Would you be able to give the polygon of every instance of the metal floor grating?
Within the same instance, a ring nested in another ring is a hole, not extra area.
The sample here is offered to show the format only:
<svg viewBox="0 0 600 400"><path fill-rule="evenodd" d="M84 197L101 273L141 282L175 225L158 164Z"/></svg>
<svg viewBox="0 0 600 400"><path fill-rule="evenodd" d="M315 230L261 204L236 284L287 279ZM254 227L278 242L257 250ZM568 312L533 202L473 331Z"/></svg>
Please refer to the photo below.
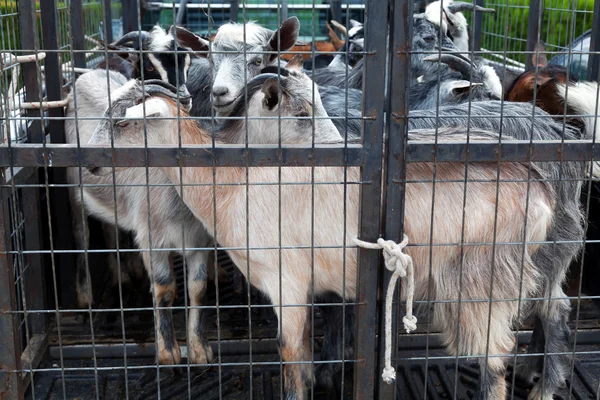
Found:
<svg viewBox="0 0 600 400"><path fill-rule="evenodd" d="M99 387L96 394L93 354L90 344L90 325L87 312L64 316L61 320L61 338L63 346L59 348L56 328L49 339L50 347L39 368L55 368L51 372L36 372L34 379L35 399L154 399L280 399L280 365L253 366L252 370L247 366L212 367L204 370L190 369L189 382L187 369L175 370L167 367L160 370L160 391L157 382L157 368L152 353L154 334L152 311L125 312L125 326L127 349L127 381L123 369L123 344L120 314L111 312L93 312L93 319ZM398 399L470 399L477 384L479 373L475 362L462 361L457 365L453 359L430 359L426 366L424 356L447 356L435 337L427 343L427 336L418 332L409 336L400 336L400 358L405 359L398 371ZM247 363L250 346L247 339L251 328L253 340L251 344L253 361L279 362L275 340L277 329L275 315L269 306L250 310L251 324L247 307L224 309L219 311L220 332L217 336L217 315L215 310L207 310L207 336L214 344L218 337L221 341L221 360L226 363ZM558 399L595 399L600 375L600 353L577 357L571 394L567 388ZM219 253L219 263L228 274L228 281L219 282L219 305L247 305L246 281L224 253ZM597 311L590 301L584 301L579 314L579 328L586 332L578 342L577 351L600 352L600 335L594 328L598 328L600 319ZM345 363L345 379L337 378L336 390L315 386L314 399L350 399L352 391L352 363ZM135 290L125 289L124 303L130 307L152 307L147 285L138 285ZM175 272L178 277L178 297L175 305L184 306L183 265L182 259L175 259ZM179 343L185 344L185 314L181 310L174 312L174 324ZM322 323L317 309L315 317L315 360L319 359ZM60 367L60 350L62 350L65 368L86 368L86 371L65 371L66 396L64 396ZM98 308L114 308L114 294L107 289ZM514 399L526 400L528 389L518 385L514 388ZM261 294L251 289L251 304L269 304ZM207 299L209 306L217 303L215 285L209 285ZM427 329L427 324L420 324L419 331L423 334ZM507 379L511 393L512 376L509 372ZM421 315L418 320L426 322L426 316ZM27 395L33 399L31 386Z"/></svg>

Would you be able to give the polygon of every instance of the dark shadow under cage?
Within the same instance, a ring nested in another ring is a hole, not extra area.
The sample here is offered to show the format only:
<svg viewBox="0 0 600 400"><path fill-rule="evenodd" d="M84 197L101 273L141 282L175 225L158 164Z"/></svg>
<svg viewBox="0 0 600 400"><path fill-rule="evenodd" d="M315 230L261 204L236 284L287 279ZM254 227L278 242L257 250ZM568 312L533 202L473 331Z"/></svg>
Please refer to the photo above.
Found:
<svg viewBox="0 0 600 400"><path fill-rule="evenodd" d="M523 0L459 2L258 0L242 2L76 0L0 1L2 140L0 147L2 231L0 258L0 399L369 399L376 398L419 399L598 399L600 389L600 266L596 255L600 241L596 132L600 38L599 3ZM393 385L381 380L389 365L396 369ZM367 241L390 240L364 248L354 237ZM416 285L412 320L412 279Z"/></svg>

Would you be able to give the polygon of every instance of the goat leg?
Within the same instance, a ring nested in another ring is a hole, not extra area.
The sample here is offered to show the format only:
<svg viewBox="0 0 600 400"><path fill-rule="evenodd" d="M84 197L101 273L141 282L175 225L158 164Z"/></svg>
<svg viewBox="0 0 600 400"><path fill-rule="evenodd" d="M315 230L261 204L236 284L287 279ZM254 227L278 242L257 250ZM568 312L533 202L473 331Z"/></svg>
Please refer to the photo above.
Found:
<svg viewBox="0 0 600 400"><path fill-rule="evenodd" d="M189 312L188 327L188 355L190 363L197 364L207 364L211 362L213 358L213 352L205 336L205 323L204 314L201 309L196 307L201 306L205 295L207 284L207 274L209 251L196 251L187 257L188 271L188 290L191 308Z"/></svg>
<svg viewBox="0 0 600 400"><path fill-rule="evenodd" d="M175 336L173 325L172 312L171 308L176 295L176 284L168 260L169 256L166 251L152 252L152 260L150 260L150 251L144 250L142 256L144 263L153 284L156 309L155 318L157 329L157 354L159 363L168 365L179 364L181 360L181 352ZM142 248L148 248L147 246L141 245Z"/></svg>

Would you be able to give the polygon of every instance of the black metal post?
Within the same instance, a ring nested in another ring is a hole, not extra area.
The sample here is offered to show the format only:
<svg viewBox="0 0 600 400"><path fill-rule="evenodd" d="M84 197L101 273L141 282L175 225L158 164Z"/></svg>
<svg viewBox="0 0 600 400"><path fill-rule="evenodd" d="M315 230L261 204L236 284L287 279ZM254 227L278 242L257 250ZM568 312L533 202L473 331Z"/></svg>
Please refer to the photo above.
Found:
<svg viewBox="0 0 600 400"><path fill-rule="evenodd" d="M104 18L104 35L106 43L110 43L114 41L113 35L112 20L112 10L111 6L112 2L111 0L103 0Z"/></svg>
<svg viewBox="0 0 600 400"><path fill-rule="evenodd" d="M386 54L387 28L388 14L388 5L382 5L380 0L368 0L366 11L367 15L365 29L365 49L367 53L364 66L366 76L379 77L363 83L363 115L370 118L364 121L363 130L363 145L368 156L361 171L361 181L367 183L361 187L361 208L359 238L366 241L375 242L380 235L381 231L380 223L381 213L380 201L381 197L382 161L385 93ZM377 299L380 258L380 251L359 249L359 262L357 286L358 300L360 304L357 308L357 325L355 355L358 360L354 372L354 398L358 400L374 399L377 375L376 336L377 328Z"/></svg>
<svg viewBox="0 0 600 400"><path fill-rule="evenodd" d="M82 0L71 0L70 9L70 20L71 26L72 48L77 51L85 49L85 44L83 20L83 13ZM86 62L85 53L81 52L73 53L73 62L75 67L86 68Z"/></svg>
<svg viewBox="0 0 600 400"><path fill-rule="evenodd" d="M133 31L137 31L142 28L138 26L138 13L139 11L137 6L139 2L136 0L122 0L122 7L123 29L123 34Z"/></svg>
<svg viewBox="0 0 600 400"><path fill-rule="evenodd" d="M480 51L482 46L482 38L483 22L483 18L484 14L480 12L474 11L472 34L473 41L473 45L472 50L476 52ZM475 0L475 4L484 7L484 0Z"/></svg>
<svg viewBox="0 0 600 400"><path fill-rule="evenodd" d="M400 0L391 2L390 19L390 42L389 81L390 88L389 109L387 114L389 131L386 149L387 155L385 218L385 239L399 243L403 237L405 185L405 156L408 128L408 107L410 79L410 63L412 44L413 8L414 0ZM385 319L381 313L379 324L379 374L383 370L385 349ZM396 397L396 384L386 385L380 377L378 381L378 399L388 399ZM393 358L397 348L397 307L392 306L392 326L391 345ZM385 299L385 291L392 275L390 271L384 268L383 277L383 283L380 289L380 298Z"/></svg>
<svg viewBox="0 0 600 400"><path fill-rule="evenodd" d="M178 12L177 10L175 25L180 26L178 25L182 25L186 12L188 0L180 0L179 5Z"/></svg>
<svg viewBox="0 0 600 400"><path fill-rule="evenodd" d="M6 372L21 369L21 350L19 342L19 321L18 314L9 311L17 311L14 272L12 258L8 253L11 241L10 234L10 215L9 211L10 205L8 190L4 187L1 191L0 205L1 209L0 232L0 309L9 313L0 313L0 399L24 399L24 389L21 373ZM2 186L5 182L4 177L1 178Z"/></svg>
<svg viewBox="0 0 600 400"><path fill-rule="evenodd" d="M230 3L230 8L229 17L230 21L234 22L238 22L239 8L239 0L231 0Z"/></svg>
<svg viewBox="0 0 600 400"><path fill-rule="evenodd" d="M589 81L599 81L600 65L600 54L593 54L591 53L600 51L600 0L596 0L594 3L594 10L592 23L590 43L588 63L586 74L586 79Z"/></svg>
<svg viewBox="0 0 600 400"><path fill-rule="evenodd" d="M528 25L527 37L526 50L529 52L533 52L536 44L538 40L538 36L540 28L540 18L542 11L542 4L541 0L530 0L529 6ZM525 63L527 69L533 68L532 58L532 54L527 54Z"/></svg>
<svg viewBox="0 0 600 400"><path fill-rule="evenodd" d="M74 243L71 230L66 230L61 227L70 226L71 217L69 207L64 206L69 203L68 192L66 188L52 188L50 193L52 230L54 248L63 250L74 249ZM76 307L75 288L75 260L72 254L61 253L56 256L56 263L60 266L61 302L63 307ZM41 14L43 30L43 40L44 50L59 50L56 0L47 0L41 3ZM49 101L61 100L63 96L63 81L59 53L55 52L48 52L45 62L45 70L47 97ZM64 121L56 118L64 118L64 108L54 108L47 110L50 118L47 128L52 143L65 143ZM66 182L66 170L62 168L53 168L49 171L53 183L62 184ZM31 211L39 214L38 205L28 207ZM33 245L28 237L27 244L27 250L35 250L29 245ZM27 214L29 219L36 214ZM105 1L105 7L107 2L110 9L110 1ZM106 32L112 30L107 27Z"/></svg>
<svg viewBox="0 0 600 400"><path fill-rule="evenodd" d="M335 20L343 24L345 24L345 19L342 18L342 0L331 0L329 1L330 5L330 15L331 19ZM348 7L347 11L348 15L350 13L350 9Z"/></svg>

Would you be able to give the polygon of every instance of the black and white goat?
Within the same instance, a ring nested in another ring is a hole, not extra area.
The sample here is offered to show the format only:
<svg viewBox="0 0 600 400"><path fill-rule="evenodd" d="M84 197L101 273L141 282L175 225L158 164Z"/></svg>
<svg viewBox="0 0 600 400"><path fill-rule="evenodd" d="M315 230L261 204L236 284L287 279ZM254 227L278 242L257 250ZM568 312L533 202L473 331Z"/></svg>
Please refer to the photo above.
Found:
<svg viewBox="0 0 600 400"><path fill-rule="evenodd" d="M115 51L120 57L120 61L116 63L115 69L123 74L128 78L137 78L146 80L158 79L177 87L182 98L190 97L186 85L187 78L192 59L193 52L209 52L209 42L182 27L171 26L167 31L156 25L151 31L133 31L126 34L118 40L107 46L108 50ZM100 64L99 68L111 67L111 63L115 66L114 57Z"/></svg>

